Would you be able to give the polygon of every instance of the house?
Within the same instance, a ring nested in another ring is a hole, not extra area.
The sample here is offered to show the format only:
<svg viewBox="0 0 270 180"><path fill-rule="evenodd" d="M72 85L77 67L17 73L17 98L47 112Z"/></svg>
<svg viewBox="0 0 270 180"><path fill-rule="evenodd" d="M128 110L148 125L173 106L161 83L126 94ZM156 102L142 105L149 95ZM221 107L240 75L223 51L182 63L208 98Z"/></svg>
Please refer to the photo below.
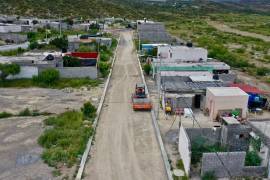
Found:
<svg viewBox="0 0 270 180"><path fill-rule="evenodd" d="M157 54L160 59L165 59L162 61L173 60L174 60L178 62L206 62L207 60L208 52L206 49L202 48L194 47L180 46L162 45L163 46L158 46L157 50Z"/></svg>
<svg viewBox="0 0 270 180"><path fill-rule="evenodd" d="M27 40L27 35L25 35L14 33L0 33L0 38L1 40L6 42L9 43L13 43L17 44L26 42L28 39Z"/></svg>
<svg viewBox="0 0 270 180"><path fill-rule="evenodd" d="M81 23L77 24L73 24L72 26L72 29L85 31L89 31L90 29L90 25L92 24L88 23Z"/></svg>
<svg viewBox="0 0 270 180"><path fill-rule="evenodd" d="M205 110L209 116L210 120L215 121L215 120L219 120L220 117L227 116L235 116L240 119L245 119L247 118L248 106L248 101L249 97L247 93L244 92L244 91L237 87L208 87L206 91L206 97Z"/></svg>
<svg viewBox="0 0 270 180"><path fill-rule="evenodd" d="M225 74L229 74L230 68L230 66L225 63L217 61L197 62L190 62L190 63L178 61L176 60L169 60L159 59L153 58L152 66L153 72L152 71L153 77L160 71L186 71L208 71L213 73L214 74L219 74L217 75Z"/></svg>
<svg viewBox="0 0 270 180"><path fill-rule="evenodd" d="M58 67L62 65L62 60L61 56L57 57L49 58L48 55L42 55L38 56L32 55L25 55L23 56L14 56L10 57L6 56L0 56L0 63L14 63L20 65L21 69L19 74L13 76L9 76L8 79L13 79L28 78L32 78L32 76L37 75L43 70L49 68L54 68Z"/></svg>
<svg viewBox="0 0 270 180"><path fill-rule="evenodd" d="M172 113L180 109L187 108L191 108L202 109L204 105L204 97L206 93L206 89L209 87L222 87L226 85L219 80L214 80L212 77L210 72L205 71L201 72L191 71L184 72L179 76L167 76L167 73L172 73L171 71L169 72L162 72L161 79L161 96L162 108L170 107ZM205 74L200 76L200 73Z"/></svg>
<svg viewBox="0 0 270 180"><path fill-rule="evenodd" d="M0 24L0 33L15 33L22 32L22 27L21 25L11 24Z"/></svg>

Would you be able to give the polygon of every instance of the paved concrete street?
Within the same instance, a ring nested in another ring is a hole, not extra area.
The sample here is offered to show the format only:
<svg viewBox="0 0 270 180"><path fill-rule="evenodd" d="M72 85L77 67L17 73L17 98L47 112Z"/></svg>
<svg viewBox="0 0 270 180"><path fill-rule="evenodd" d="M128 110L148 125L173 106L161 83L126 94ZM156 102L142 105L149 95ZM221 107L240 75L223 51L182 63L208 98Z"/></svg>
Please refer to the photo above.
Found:
<svg viewBox="0 0 270 180"><path fill-rule="evenodd" d="M110 85L108 91L103 109L101 115L95 139L95 144L91 152L91 157L88 161L86 166L84 179L97 180L166 180L166 174L161 155L152 125L150 112L133 112L131 104L131 94L133 93L136 83L141 81L139 70L139 66L136 57L136 52L133 47L132 36L132 32L121 32L121 38L119 47Z"/></svg>

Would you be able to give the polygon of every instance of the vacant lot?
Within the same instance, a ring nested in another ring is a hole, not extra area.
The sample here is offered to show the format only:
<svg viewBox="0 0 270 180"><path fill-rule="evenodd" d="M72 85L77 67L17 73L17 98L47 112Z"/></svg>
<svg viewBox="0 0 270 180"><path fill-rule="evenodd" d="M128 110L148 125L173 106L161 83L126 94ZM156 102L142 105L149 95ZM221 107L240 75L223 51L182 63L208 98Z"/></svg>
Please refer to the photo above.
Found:
<svg viewBox="0 0 270 180"><path fill-rule="evenodd" d="M70 109L79 109L85 101L91 101L96 105L99 101L99 97L101 96L102 90L101 85L100 87L92 88L89 91L87 88L75 89L65 89L61 90L51 89L36 88L22 89L4 88L0 88L0 111L5 111L16 114L26 108L33 110L38 110L41 112L45 112L54 113L58 114L66 111Z"/></svg>
<svg viewBox="0 0 270 180"><path fill-rule="evenodd" d="M60 179L65 176L72 177L75 171L75 166L70 169L61 169L62 175L56 178L52 174L59 175L55 169L50 167L44 163L40 156L44 150L37 144L37 139L45 129L43 126L43 120L49 117L47 116L23 117L15 117L0 119L0 179L17 180L28 180L32 179L41 180ZM90 100L96 106L102 93L103 85L99 85L101 86L89 89L85 88L77 89L65 89L61 90L38 88L18 89L10 88L0 88L0 112L6 111L15 115L26 108L33 110L37 110L40 112L47 112L55 114L59 114L71 109L79 109L82 107L83 103Z"/></svg>
<svg viewBox="0 0 270 180"><path fill-rule="evenodd" d="M41 152L42 154L42 149L37 143L37 139L43 131L42 122L46 117L41 116L39 117L17 117L5 119L0 119L0 160L0 179L15 180L24 180L35 179L48 180L54 178L51 174L53 169L44 164L40 157Z"/></svg>

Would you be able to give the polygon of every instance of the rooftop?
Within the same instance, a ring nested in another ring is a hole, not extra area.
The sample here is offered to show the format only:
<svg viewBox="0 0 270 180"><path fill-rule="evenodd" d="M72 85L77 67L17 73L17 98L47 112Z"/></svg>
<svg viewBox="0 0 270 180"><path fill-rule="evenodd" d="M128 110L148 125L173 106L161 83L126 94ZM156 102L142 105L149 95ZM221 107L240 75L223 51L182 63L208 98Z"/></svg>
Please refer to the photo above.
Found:
<svg viewBox="0 0 270 180"><path fill-rule="evenodd" d="M92 59L97 59L99 54L98 52L70 52L72 53L67 53L66 55L79 58Z"/></svg>
<svg viewBox="0 0 270 180"><path fill-rule="evenodd" d="M207 82L216 81L218 80L214 80L212 76L202 75L192 75L188 77L193 81L191 82Z"/></svg>
<svg viewBox="0 0 270 180"><path fill-rule="evenodd" d="M215 96L248 96L248 94L244 92L244 91L237 87L209 87L208 86L207 91L209 91Z"/></svg>
<svg viewBox="0 0 270 180"><path fill-rule="evenodd" d="M270 93L270 92L263 91L259 89L256 87L246 84L230 84L231 87L238 87L244 91L244 92L248 93L261 94L265 94Z"/></svg>
<svg viewBox="0 0 270 180"><path fill-rule="evenodd" d="M240 122L238 120L233 117L224 117L222 118L225 123L229 125L233 125L240 124Z"/></svg>

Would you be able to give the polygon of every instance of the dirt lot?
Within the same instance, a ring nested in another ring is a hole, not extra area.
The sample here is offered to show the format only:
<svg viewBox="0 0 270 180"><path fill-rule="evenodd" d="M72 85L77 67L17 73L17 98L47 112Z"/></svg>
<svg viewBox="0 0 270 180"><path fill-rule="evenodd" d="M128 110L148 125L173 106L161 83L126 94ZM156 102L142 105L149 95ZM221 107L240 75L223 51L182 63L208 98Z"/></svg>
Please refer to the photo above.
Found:
<svg viewBox="0 0 270 180"><path fill-rule="evenodd" d="M69 109L79 109L85 101L91 100L94 104L98 104L100 95L102 94L102 85L99 87L93 88L89 90L87 88L75 89L68 89L58 90L54 89L34 88L24 89L4 88L0 88L0 112L5 111L15 114L22 110L26 108L33 110L38 110L41 112L46 112L59 114Z"/></svg>
<svg viewBox="0 0 270 180"><path fill-rule="evenodd" d="M15 180L25 180L34 179L39 180L60 179L60 177L53 177L52 172L54 169L47 166L42 160L40 156L43 150L37 143L37 139L42 133L44 129L42 126L42 121L48 117L39 116L37 117L16 117L0 119L0 179ZM89 100L97 105L102 94L103 84L99 87L93 88L89 90L85 88L77 89L67 89L61 90L37 88L23 89L0 88L0 112L5 111L15 114L26 108L33 110L38 110L41 112L48 112L58 114L68 110L69 109L80 109L84 102ZM71 178L75 171L75 167L70 169L64 170L64 175L69 175Z"/></svg>
<svg viewBox="0 0 270 180"><path fill-rule="evenodd" d="M42 126L42 121L46 118L41 116L39 117L17 117L5 119L0 119L0 160L0 179L11 180L21 180L38 179L45 180L53 178L51 174L53 169L44 164L39 156L42 152L42 148L37 145L37 139L43 131Z"/></svg>

